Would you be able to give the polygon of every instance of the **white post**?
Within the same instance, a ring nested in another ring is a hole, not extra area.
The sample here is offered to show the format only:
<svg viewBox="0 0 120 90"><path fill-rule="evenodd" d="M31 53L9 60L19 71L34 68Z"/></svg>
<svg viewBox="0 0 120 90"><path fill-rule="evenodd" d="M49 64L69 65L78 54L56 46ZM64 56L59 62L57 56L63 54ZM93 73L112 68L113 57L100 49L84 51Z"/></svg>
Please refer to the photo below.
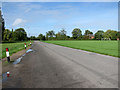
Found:
<svg viewBox="0 0 120 90"><path fill-rule="evenodd" d="M10 60L9 49L7 47L6 50L7 61L10 62Z"/></svg>

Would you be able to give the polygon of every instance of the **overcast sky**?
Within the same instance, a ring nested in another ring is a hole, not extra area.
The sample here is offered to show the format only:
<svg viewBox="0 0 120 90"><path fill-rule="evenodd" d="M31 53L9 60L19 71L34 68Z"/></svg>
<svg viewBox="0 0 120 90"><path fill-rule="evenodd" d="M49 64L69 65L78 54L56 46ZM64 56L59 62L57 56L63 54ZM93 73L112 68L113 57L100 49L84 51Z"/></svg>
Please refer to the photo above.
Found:
<svg viewBox="0 0 120 90"><path fill-rule="evenodd" d="M5 24L6 28L11 29L11 28L15 29L21 27L25 28L28 34L37 36L37 35L41 33L45 34L48 30L53 30L57 33L59 31L63 28L67 31L67 35L70 35L71 37L71 33L74 28L80 28L82 31L83 34L85 30L88 29L95 33L98 30L103 30L105 31L109 29L118 30L118 3L116 2L102 2L104 3L98 2L56 2L5 2L3 3L2 4L2 9L5 21Z"/></svg>

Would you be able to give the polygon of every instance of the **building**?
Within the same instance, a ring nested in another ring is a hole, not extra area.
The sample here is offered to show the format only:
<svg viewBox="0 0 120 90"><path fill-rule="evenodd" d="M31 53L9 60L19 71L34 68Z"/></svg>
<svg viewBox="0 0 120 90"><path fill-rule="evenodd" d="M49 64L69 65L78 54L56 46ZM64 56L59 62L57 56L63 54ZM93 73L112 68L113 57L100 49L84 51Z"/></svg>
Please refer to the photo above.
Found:
<svg viewBox="0 0 120 90"><path fill-rule="evenodd" d="M92 34L87 35L89 36L89 39L94 39L94 35Z"/></svg>
<svg viewBox="0 0 120 90"><path fill-rule="evenodd" d="M120 38L117 38L117 40L120 40Z"/></svg>

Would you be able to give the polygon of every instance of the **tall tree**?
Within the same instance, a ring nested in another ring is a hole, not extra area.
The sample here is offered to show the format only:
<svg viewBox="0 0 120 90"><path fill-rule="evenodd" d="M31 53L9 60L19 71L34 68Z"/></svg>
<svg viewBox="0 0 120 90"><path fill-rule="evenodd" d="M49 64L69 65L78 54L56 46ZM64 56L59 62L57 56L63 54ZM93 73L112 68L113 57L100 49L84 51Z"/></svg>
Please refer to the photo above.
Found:
<svg viewBox="0 0 120 90"><path fill-rule="evenodd" d="M4 24L5 25L4 19L2 15L1 8L0 10L0 35L1 33L2 31L2 35L1 34L0 36L2 36L2 41L3 40L5 28Z"/></svg>
<svg viewBox="0 0 120 90"><path fill-rule="evenodd" d="M48 39L51 39L49 40L53 39L54 35L55 37L55 33L52 29L51 31L46 32L46 37L48 37Z"/></svg>
<svg viewBox="0 0 120 90"><path fill-rule="evenodd" d="M119 38L120 40L120 31L118 31L117 34L117 38Z"/></svg>
<svg viewBox="0 0 120 90"><path fill-rule="evenodd" d="M75 28L72 32L72 35L74 39L81 39L82 37L82 32L79 28Z"/></svg>
<svg viewBox="0 0 120 90"><path fill-rule="evenodd" d="M5 29L4 32L3 36L4 34L3 39L5 41L9 41L9 40L11 36L10 33L11 35L11 31L9 29Z"/></svg>
<svg viewBox="0 0 120 90"><path fill-rule="evenodd" d="M46 32L46 40L48 40L48 32Z"/></svg>
<svg viewBox="0 0 120 90"><path fill-rule="evenodd" d="M14 39L17 41L23 41L27 39L27 34L24 29L25 28L19 28L15 30L14 33Z"/></svg>
<svg viewBox="0 0 120 90"><path fill-rule="evenodd" d="M14 41L14 33L13 28L10 34L10 38L9 41Z"/></svg>
<svg viewBox="0 0 120 90"><path fill-rule="evenodd" d="M59 31L56 35L56 39L59 40L61 40L61 33Z"/></svg>
<svg viewBox="0 0 120 90"><path fill-rule="evenodd" d="M42 40L45 41L46 39L45 35L43 35Z"/></svg>
<svg viewBox="0 0 120 90"><path fill-rule="evenodd" d="M66 32L63 28L61 31L56 34L56 39L61 40L65 40L66 38Z"/></svg>
<svg viewBox="0 0 120 90"><path fill-rule="evenodd" d="M95 35L95 39L100 40L104 37L103 34L104 36L104 31L100 30L96 32Z"/></svg>
<svg viewBox="0 0 120 90"><path fill-rule="evenodd" d="M60 33L61 35L61 39L64 40L66 39L66 33L67 33L63 28Z"/></svg>
<svg viewBox="0 0 120 90"><path fill-rule="evenodd" d="M39 34L38 39L42 40L43 36L43 34Z"/></svg>
<svg viewBox="0 0 120 90"><path fill-rule="evenodd" d="M107 30L104 34L104 38L110 38L112 40L116 40L117 38L117 31L111 30Z"/></svg>

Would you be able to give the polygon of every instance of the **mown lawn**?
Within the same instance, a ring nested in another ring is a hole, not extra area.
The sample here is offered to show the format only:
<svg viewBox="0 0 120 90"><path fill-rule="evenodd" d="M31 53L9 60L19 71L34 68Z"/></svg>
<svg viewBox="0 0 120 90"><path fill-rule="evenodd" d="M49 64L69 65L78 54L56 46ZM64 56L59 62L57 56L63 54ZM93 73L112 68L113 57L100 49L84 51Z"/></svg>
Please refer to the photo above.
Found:
<svg viewBox="0 0 120 90"><path fill-rule="evenodd" d="M0 54L0 58L3 57L2 58L6 57L6 48L9 48L9 52L11 56L12 54L17 52L23 49L24 49L24 43L28 44L27 45L27 48L30 43L30 41L25 41L27 42L23 42L11 43L4 43L1 45L0 46L0 50L1 50L2 47L2 54L1 56L1 51Z"/></svg>
<svg viewBox="0 0 120 90"><path fill-rule="evenodd" d="M118 41L98 41L94 40L96 41L92 40L81 40L77 41L79 40L73 41L66 40L64 41L44 41L47 43L53 43L54 44L63 46L72 48L84 50L98 53L112 56L119 57L120 57L120 55L118 55Z"/></svg>

